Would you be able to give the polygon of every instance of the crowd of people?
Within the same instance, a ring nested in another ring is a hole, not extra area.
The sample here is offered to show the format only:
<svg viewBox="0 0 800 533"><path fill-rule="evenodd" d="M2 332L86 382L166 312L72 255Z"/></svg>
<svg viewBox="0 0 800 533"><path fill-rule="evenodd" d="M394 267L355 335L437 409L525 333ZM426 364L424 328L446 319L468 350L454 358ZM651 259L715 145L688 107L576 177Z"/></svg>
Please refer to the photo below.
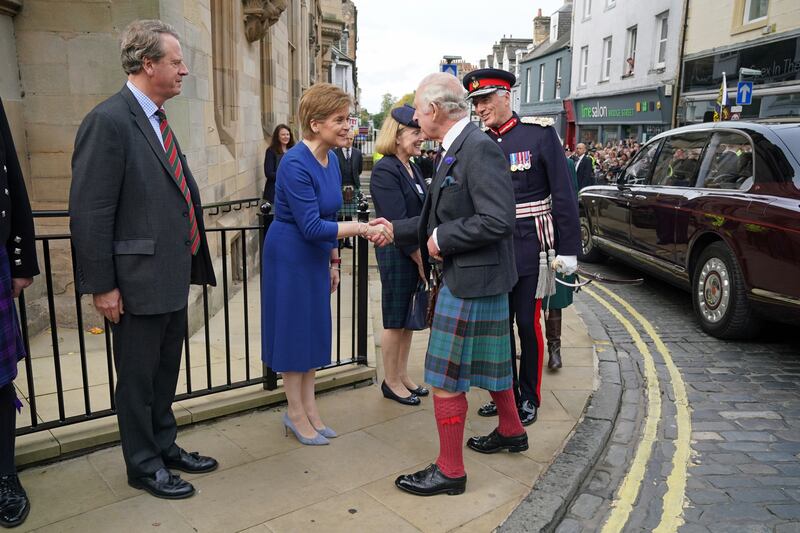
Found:
<svg viewBox="0 0 800 533"><path fill-rule="evenodd" d="M302 94L299 107L300 138L296 143L287 125L277 125L264 158L264 197L272 203L274 216L263 245L261 288L262 360L282 377L287 403L282 425L305 446L329 445L338 433L325 423L315 401L315 371L331 362L331 295L340 283L341 248L358 236L374 244L382 283L384 398L414 407L431 395L439 438L439 456L428 468L396 478L397 488L416 495L462 494L467 480L462 451L467 411L466 393L472 386L488 390L493 400L477 409L480 416L498 416L498 427L488 435L470 437L466 446L479 453L520 452L529 448L525 426L535 422L540 408L545 335L540 325L544 313L550 369L562 367L560 348L561 310L571 303L570 279L577 268L579 233L576 195L584 168L606 167L632 155L638 145L579 148L575 164L563 156L559 138L549 122L518 117L509 104L514 75L494 68L472 71L462 82L447 73L430 74L416 88L414 105L393 108L377 141L383 156L373 170L369 186L377 217L368 222L352 221L363 163L349 123L352 98L333 84L317 83ZM198 188L163 106L180 92L187 69L176 29L156 19L132 22L122 33L121 58L127 81L120 91L88 112L75 138L69 207L78 292L91 296L96 309L112 324L116 380L115 401L128 484L162 499L190 498L196 489L174 472L206 473L219 467L216 460L176 445L177 427L172 409L187 322L189 284L216 285ZM5 335L0 346L0 525L10 528L23 522L31 507L13 462L16 397L13 384L17 361L25 355L12 299L38 275L31 211L9 130L0 104L0 150L9 216L0 220L0 329ZM430 327L422 387L407 371L413 331ZM484 133L468 119L470 104L488 128ZM440 143L437 152L420 149L425 140Z"/></svg>
<svg viewBox="0 0 800 533"><path fill-rule="evenodd" d="M615 183L617 175L641 148L640 143L634 139L625 139L614 141L608 141L604 144L589 142L577 144L575 151L565 150L566 155L577 162L583 155L587 156L591 163L591 173L592 183L588 183L582 186L593 184L604 184ZM579 177L582 172L578 171Z"/></svg>

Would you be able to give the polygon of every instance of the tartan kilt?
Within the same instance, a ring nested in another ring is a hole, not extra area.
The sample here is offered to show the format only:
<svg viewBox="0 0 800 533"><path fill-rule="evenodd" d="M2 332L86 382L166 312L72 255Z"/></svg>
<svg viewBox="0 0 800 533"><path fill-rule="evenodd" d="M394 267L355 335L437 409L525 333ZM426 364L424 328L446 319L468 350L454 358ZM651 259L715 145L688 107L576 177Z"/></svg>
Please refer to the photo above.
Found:
<svg viewBox="0 0 800 533"><path fill-rule="evenodd" d="M384 329L391 329L404 328L409 305L412 295L415 291L420 280L416 264L399 249L390 245L375 249L381 281L382 291L382 303L383 325Z"/></svg>
<svg viewBox="0 0 800 533"><path fill-rule="evenodd" d="M464 392L475 386L491 391L502 391L512 387L512 376L508 294L466 299L458 298L443 284L438 295L425 362L424 381L433 386L452 392Z"/></svg>
<svg viewBox="0 0 800 533"><path fill-rule="evenodd" d="M343 201L342 206L338 213L339 218L342 219L346 217L349 217L353 219L357 219L358 213L358 195L360 191L360 188L355 188L353 194L353 200L350 202L345 202Z"/></svg>
<svg viewBox="0 0 800 533"><path fill-rule="evenodd" d="M6 247L0 245L0 386L4 386L12 382L17 374L17 362L26 356L20 329L20 326L12 293L13 289L10 265Z"/></svg>
<svg viewBox="0 0 800 533"><path fill-rule="evenodd" d="M563 309L570 306L573 302L574 288L565 286L556 282L556 293L549 297L542 298L542 309ZM575 283L575 275L565 276L557 272L556 277L570 283Z"/></svg>

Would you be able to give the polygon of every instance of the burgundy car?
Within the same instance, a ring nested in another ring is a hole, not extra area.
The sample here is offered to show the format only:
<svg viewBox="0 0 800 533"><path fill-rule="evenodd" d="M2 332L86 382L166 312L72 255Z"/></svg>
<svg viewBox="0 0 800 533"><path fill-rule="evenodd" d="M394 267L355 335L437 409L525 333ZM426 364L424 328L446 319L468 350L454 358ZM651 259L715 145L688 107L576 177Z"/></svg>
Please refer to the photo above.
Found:
<svg viewBox="0 0 800 533"><path fill-rule="evenodd" d="M596 262L607 254L688 290L702 327L707 333L724 339L754 337L765 318L800 325L800 124L767 124L736 122L724 122L688 126L664 132L649 141L620 173L616 184L587 187L580 192L582 243L581 261Z"/></svg>

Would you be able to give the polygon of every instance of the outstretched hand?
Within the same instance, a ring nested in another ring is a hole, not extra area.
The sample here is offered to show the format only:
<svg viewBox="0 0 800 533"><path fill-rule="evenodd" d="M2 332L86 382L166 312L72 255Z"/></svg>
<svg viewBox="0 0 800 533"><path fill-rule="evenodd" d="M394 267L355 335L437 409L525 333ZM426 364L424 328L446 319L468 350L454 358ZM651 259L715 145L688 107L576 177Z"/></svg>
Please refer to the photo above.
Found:
<svg viewBox="0 0 800 533"><path fill-rule="evenodd" d="M367 231L365 237L371 242L380 247L386 246L394 241L393 228L393 224L384 218L379 218L369 221Z"/></svg>

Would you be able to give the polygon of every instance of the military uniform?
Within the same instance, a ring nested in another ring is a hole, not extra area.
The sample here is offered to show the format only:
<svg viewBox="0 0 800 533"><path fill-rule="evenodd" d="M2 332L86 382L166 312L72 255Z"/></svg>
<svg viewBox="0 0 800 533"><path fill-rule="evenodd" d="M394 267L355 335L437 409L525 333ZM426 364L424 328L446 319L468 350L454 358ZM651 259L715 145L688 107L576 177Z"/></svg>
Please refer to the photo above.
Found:
<svg viewBox="0 0 800 533"><path fill-rule="evenodd" d="M511 328L516 318L521 345L520 369L518 374L513 356L515 398L520 406L532 405L531 423L542 400L540 391L544 349L543 334L540 323L542 300L555 294L555 280L551 265L556 256L577 256L580 244L580 234L576 195L558 136L553 128L551 119L521 117L514 112L508 121L496 128L490 128L485 131L505 153L511 171L516 205L516 223L514 231L514 251L519 280L510 294ZM471 98L500 89L510 90L515 80L512 74L494 69L481 69L469 73L463 80ZM512 334L512 354L516 352L515 342Z"/></svg>
<svg viewBox="0 0 800 533"><path fill-rule="evenodd" d="M14 462L14 447L16 408L22 408L14 389L13 381L17 374L17 361L26 356L12 294L14 278L31 278L39 273L34 237L34 226L31 209L22 174L2 102L0 100L0 527L15 527L24 521L30 508L26 494L19 482Z"/></svg>

